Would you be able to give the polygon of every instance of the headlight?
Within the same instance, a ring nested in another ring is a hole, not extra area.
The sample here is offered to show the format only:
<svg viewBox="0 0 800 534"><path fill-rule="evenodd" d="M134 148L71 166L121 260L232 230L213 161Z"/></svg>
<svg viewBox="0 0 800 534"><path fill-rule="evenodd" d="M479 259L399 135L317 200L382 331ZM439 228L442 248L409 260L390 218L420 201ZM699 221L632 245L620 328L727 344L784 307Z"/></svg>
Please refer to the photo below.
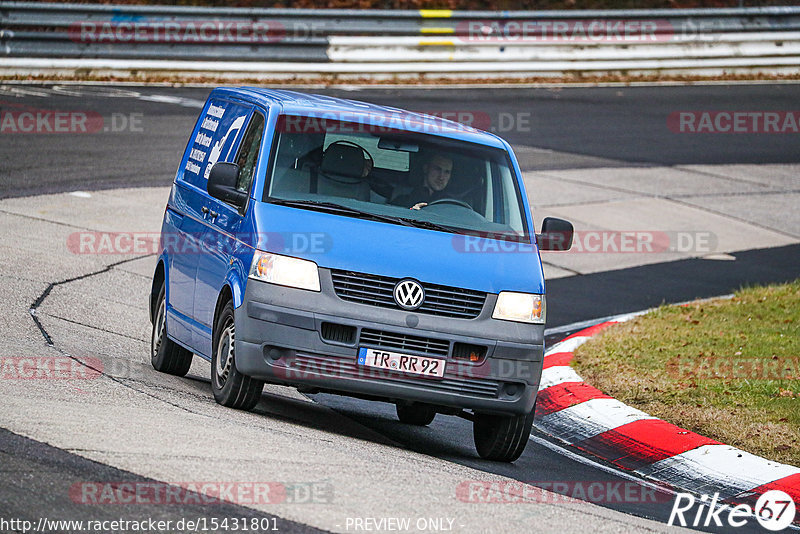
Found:
<svg viewBox="0 0 800 534"><path fill-rule="evenodd" d="M492 317L496 319L539 324L544 324L546 312L545 307L545 295L510 292L500 292L496 303Z"/></svg>
<svg viewBox="0 0 800 534"><path fill-rule="evenodd" d="M271 283L279 285L315 291L320 291L318 268L314 262L306 260L264 252L257 251L254 255L250 271L249 277Z"/></svg>

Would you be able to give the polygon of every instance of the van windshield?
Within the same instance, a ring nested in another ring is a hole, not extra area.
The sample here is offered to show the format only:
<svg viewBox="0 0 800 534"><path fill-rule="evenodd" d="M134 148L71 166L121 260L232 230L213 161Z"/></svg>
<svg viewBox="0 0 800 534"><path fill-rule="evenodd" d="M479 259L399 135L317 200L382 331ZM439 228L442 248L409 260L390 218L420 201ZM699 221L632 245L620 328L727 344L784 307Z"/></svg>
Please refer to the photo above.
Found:
<svg viewBox="0 0 800 534"><path fill-rule="evenodd" d="M483 235L504 239L528 239L526 219L517 183L506 152L498 149L420 132L394 129L353 122L283 115L279 120L270 178L263 194L264 201L335 212L347 216L357 216L457 233Z"/></svg>

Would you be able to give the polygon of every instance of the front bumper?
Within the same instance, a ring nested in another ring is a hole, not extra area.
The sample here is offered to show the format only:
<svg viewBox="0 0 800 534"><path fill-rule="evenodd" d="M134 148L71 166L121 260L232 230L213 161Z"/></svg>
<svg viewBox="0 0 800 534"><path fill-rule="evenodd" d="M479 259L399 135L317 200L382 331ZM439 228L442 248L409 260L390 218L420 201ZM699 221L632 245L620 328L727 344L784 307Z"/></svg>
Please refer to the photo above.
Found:
<svg viewBox="0 0 800 534"><path fill-rule="evenodd" d="M243 374L272 383L304 387L395 402L400 401L422 402L452 408L507 415L529 413L533 408L543 365L543 325L531 325L490 319L497 295L489 295L479 316L474 319L455 319L349 302L336 297L329 270L320 269L320 293L284 287L248 279L242 305L235 310L236 332L236 367ZM402 353L446 359L445 375L442 379L430 378L359 366L356 362L364 331L384 333L393 339L431 339L440 353L368 343L362 345ZM486 348L485 356L475 363L453 357L455 343L464 343ZM324 323L341 327L352 333L352 337L344 339L323 335Z"/></svg>

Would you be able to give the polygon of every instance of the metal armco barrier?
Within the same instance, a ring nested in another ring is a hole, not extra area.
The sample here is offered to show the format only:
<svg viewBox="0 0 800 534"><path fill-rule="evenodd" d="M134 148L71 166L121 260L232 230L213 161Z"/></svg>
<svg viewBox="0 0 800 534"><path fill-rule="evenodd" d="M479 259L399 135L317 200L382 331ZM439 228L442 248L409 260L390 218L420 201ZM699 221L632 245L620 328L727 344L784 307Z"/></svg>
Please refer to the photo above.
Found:
<svg viewBox="0 0 800 534"><path fill-rule="evenodd" d="M4 2L0 7L0 75L63 74L199 76L263 78L303 76L377 77L542 76L669 73L714 74L746 72L800 73L800 7L670 10L509 12L428 10L414 11L366 10L320 10L91 5Z"/></svg>

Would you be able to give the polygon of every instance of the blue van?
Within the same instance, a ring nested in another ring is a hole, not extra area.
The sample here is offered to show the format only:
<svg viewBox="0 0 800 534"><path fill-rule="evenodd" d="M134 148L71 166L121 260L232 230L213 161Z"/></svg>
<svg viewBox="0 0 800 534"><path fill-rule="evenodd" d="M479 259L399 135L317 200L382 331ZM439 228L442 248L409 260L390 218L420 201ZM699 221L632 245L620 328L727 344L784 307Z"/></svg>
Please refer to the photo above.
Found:
<svg viewBox="0 0 800 534"><path fill-rule="evenodd" d="M163 221L161 247L150 296L152 332L151 359L156 371L185 376L195 354L211 362L211 386L217 403L246 411L259 403L264 383L287 385L307 393L324 392L394 403L400 422L427 426L437 414L456 415L473 421L475 447L482 458L503 461L518 459L528 440L543 362L545 307L545 287L539 249L569 249L573 226L560 219L545 218L541 234L535 234L518 164L508 143L495 135L439 118L355 101L262 88L219 88L212 91L192 131L171 190Z"/></svg>

